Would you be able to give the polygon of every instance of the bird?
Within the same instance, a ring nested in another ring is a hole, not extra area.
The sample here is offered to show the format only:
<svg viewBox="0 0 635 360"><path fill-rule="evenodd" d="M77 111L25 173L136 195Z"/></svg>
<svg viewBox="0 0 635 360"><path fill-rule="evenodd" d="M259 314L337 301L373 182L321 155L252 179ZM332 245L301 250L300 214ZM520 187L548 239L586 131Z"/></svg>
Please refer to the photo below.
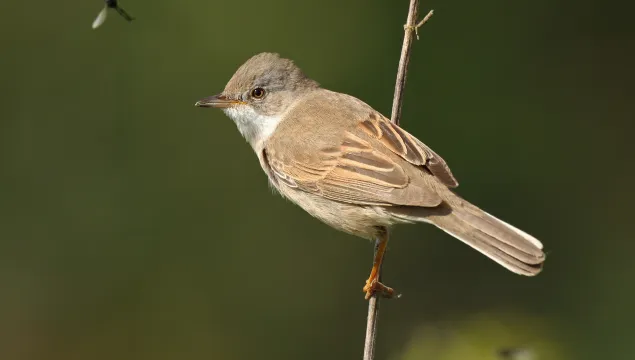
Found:
<svg viewBox="0 0 635 360"><path fill-rule="evenodd" d="M356 97L322 88L319 83L311 79L291 60L274 53L265 52L253 56L237 69L221 93L201 99L195 103L196 107L221 109L236 125L239 131L254 150L271 186L284 197L316 218L338 230L370 240L376 240L376 252L370 274L363 287L366 300L375 294L391 297L395 290L379 282L379 273L388 240L389 229L398 224L426 223L431 224L465 243L516 274L534 276L541 272L545 258L542 243L531 235L493 216L459 196L455 190L458 183L445 160L420 140Z"/></svg>
<svg viewBox="0 0 635 360"><path fill-rule="evenodd" d="M123 18L129 22L135 19L127 13L124 9L119 6L117 0L105 0L105 5L93 22L92 24L92 28L95 29L102 25L105 21L108 13L108 9L115 9Z"/></svg>

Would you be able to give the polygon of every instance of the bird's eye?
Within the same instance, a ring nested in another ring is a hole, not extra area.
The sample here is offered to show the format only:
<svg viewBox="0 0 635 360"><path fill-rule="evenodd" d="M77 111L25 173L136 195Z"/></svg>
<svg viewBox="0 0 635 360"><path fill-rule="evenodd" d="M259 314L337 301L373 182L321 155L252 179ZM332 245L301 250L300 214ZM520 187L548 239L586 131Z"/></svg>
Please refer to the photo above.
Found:
<svg viewBox="0 0 635 360"><path fill-rule="evenodd" d="M258 87L258 88L253 89L251 93L252 97L258 99L262 98L265 94L265 90L262 88Z"/></svg>

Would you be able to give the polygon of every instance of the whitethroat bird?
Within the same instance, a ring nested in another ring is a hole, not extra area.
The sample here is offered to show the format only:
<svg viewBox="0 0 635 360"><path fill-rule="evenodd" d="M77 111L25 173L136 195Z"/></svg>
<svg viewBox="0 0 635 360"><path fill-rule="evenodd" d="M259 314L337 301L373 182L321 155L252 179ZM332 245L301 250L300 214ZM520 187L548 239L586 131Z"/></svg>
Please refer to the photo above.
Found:
<svg viewBox="0 0 635 360"><path fill-rule="evenodd" d="M379 282L378 276L386 246L389 228L394 224L423 222L432 224L482 253L514 273L530 276L540 273L545 257L540 240L489 214L458 196L453 190L458 183L444 160L426 145L365 103L352 96L327 90L305 75L292 61L271 53L262 53L252 57L238 69L221 93L198 101L195 106L219 108L236 123L239 131L252 146L271 185L283 196L333 228L364 238L377 240L377 249L370 275L363 288L367 299L375 293L391 296L393 291Z"/></svg>

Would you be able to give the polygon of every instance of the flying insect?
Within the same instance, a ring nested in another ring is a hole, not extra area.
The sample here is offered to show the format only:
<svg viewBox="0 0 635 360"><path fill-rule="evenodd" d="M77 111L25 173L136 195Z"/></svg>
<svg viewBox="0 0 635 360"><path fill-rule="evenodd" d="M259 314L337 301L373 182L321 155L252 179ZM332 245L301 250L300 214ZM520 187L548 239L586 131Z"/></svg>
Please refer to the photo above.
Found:
<svg viewBox="0 0 635 360"><path fill-rule="evenodd" d="M107 17L108 11L109 9L113 9L119 13L126 21L131 21L135 19L130 15L122 8L118 4L117 0L105 0L105 5L93 22L92 24L92 28L95 29L102 25L105 21Z"/></svg>

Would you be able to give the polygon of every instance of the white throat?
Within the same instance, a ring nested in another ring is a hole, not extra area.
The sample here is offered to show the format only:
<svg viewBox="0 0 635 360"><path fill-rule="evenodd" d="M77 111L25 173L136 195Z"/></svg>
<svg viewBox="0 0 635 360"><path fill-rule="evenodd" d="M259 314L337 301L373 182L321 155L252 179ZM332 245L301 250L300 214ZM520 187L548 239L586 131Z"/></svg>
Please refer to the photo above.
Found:
<svg viewBox="0 0 635 360"><path fill-rule="evenodd" d="M240 105L223 109L226 115L232 119L236 124L240 132L243 136L252 146L257 151L262 145L271 135L274 131L279 123L282 119L281 115L268 116L260 114L253 110L253 108L247 105Z"/></svg>

